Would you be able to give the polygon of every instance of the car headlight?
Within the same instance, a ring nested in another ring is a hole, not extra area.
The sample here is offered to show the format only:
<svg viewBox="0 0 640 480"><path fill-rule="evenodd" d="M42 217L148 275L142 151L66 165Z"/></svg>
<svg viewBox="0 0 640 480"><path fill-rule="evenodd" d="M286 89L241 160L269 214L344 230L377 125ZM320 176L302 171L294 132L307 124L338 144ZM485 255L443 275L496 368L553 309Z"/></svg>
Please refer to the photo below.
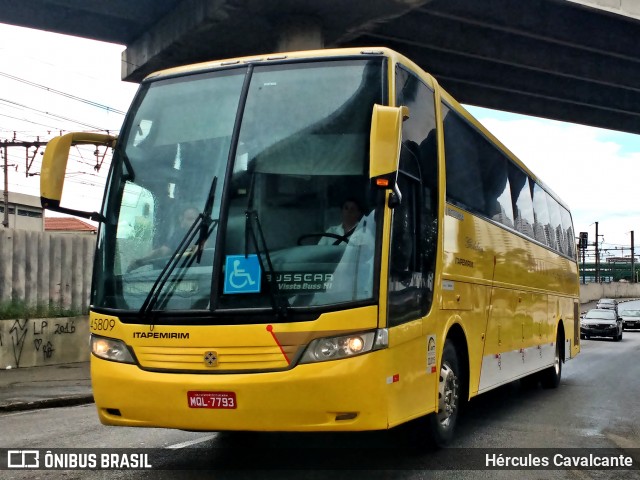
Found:
<svg viewBox="0 0 640 480"><path fill-rule="evenodd" d="M93 354L100 358L107 360L123 363L135 363L134 359L126 344L120 340L92 335L91 336L91 350Z"/></svg>
<svg viewBox="0 0 640 480"><path fill-rule="evenodd" d="M377 329L379 330L333 337L322 338L313 340L308 346L299 363L312 363L345 358L362 354L371 351L388 347L388 329Z"/></svg>

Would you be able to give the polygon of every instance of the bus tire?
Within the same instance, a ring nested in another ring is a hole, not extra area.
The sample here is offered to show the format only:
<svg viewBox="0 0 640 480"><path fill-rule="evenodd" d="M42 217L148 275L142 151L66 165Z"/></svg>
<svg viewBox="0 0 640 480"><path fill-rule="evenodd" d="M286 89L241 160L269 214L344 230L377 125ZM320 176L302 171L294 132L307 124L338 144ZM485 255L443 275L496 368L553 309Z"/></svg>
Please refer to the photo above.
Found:
<svg viewBox="0 0 640 480"><path fill-rule="evenodd" d="M461 403L462 382L461 375L461 369L459 357L455 344L452 340L446 339L444 347L442 357L439 380L438 395L438 411L427 416L426 421L431 445L435 447L444 447L452 440Z"/></svg>
<svg viewBox="0 0 640 480"><path fill-rule="evenodd" d="M562 372L561 343L561 336L559 331L556 340L556 345L554 357L554 364L540 373L540 379L542 387L549 389L558 387L560 383Z"/></svg>

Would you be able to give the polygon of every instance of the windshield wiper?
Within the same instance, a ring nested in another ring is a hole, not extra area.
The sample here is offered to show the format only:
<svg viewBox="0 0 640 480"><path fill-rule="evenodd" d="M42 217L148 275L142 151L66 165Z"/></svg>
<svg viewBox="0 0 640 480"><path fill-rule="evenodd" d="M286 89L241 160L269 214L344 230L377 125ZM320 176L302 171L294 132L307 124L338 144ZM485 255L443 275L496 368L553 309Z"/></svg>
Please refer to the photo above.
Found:
<svg viewBox="0 0 640 480"><path fill-rule="evenodd" d="M200 263L202 255L204 249L204 245L212 232L214 221L211 216L214 200L215 192L217 184L217 176L214 176L203 212L201 213L202 217L202 221L200 225L200 231L197 246L198 244L196 259L198 264Z"/></svg>
<svg viewBox="0 0 640 480"><path fill-rule="evenodd" d="M286 297L282 295L278 284L268 248L257 212L252 209L248 209L245 213L246 222L245 223L245 259L248 255L248 243L250 233L254 244L260 266L260 268L270 276L269 291L272 308L279 321L285 320L290 306ZM254 219L257 226L257 230L263 247L261 250L253 223ZM265 258L263 262L263 252Z"/></svg>
<svg viewBox="0 0 640 480"><path fill-rule="evenodd" d="M217 183L217 176L214 176L210 189L209 194L206 200L204 209L196 218L187 231L177 247L170 256L165 266L155 281L139 311L140 315L145 317L152 311L158 300L167 282L183 256L187 249L192 243L199 232L196 255L192 255L188 258L184 259L180 269L184 271L193 264L194 259L200 263L202 253L205 243L219 222L211 218L212 207ZM153 323L149 323L152 330L153 328Z"/></svg>
<svg viewBox="0 0 640 480"><path fill-rule="evenodd" d="M245 259L249 255L249 238L250 234L256 251L261 270L267 273L270 277L269 288L269 292L272 308L279 321L285 320L290 306L286 297L282 295L278 284L269 251L257 212L253 207L255 175L252 175L249 189L247 209L245 213ZM263 247L261 250L253 224L254 219ZM262 257L263 251L266 263L266 267Z"/></svg>

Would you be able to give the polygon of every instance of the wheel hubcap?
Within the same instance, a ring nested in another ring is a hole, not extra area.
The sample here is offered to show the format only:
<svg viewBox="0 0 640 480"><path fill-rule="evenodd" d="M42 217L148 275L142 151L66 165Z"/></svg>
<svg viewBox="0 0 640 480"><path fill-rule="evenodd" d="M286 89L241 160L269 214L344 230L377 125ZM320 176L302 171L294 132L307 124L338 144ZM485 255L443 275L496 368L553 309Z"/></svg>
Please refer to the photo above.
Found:
<svg viewBox="0 0 640 480"><path fill-rule="evenodd" d="M439 387L439 410L437 415L439 423L444 427L448 427L451 422L451 418L455 413L458 405L459 385L459 381L453 370L447 364L443 364L441 368Z"/></svg>

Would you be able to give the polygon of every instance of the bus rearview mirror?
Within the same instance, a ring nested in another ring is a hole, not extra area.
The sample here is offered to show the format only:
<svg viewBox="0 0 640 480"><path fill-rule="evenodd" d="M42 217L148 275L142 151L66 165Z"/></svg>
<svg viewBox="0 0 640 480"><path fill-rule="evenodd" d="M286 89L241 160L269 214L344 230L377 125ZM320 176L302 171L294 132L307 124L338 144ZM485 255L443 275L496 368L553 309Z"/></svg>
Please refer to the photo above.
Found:
<svg viewBox="0 0 640 480"><path fill-rule="evenodd" d="M88 212L66 208L60 206L67 164L71 147L75 145L88 144L113 147L117 137L105 134L81 132L75 132L53 138L47 145L43 157L40 182L41 202L43 208L69 214L100 221L100 215L95 212Z"/></svg>
<svg viewBox="0 0 640 480"><path fill-rule="evenodd" d="M402 135L402 123L409 115L408 107L389 107L375 104L373 109L370 136L370 153L369 166L370 178L376 187L392 190L396 196L394 204L400 203L401 195L397 185L397 181Z"/></svg>

